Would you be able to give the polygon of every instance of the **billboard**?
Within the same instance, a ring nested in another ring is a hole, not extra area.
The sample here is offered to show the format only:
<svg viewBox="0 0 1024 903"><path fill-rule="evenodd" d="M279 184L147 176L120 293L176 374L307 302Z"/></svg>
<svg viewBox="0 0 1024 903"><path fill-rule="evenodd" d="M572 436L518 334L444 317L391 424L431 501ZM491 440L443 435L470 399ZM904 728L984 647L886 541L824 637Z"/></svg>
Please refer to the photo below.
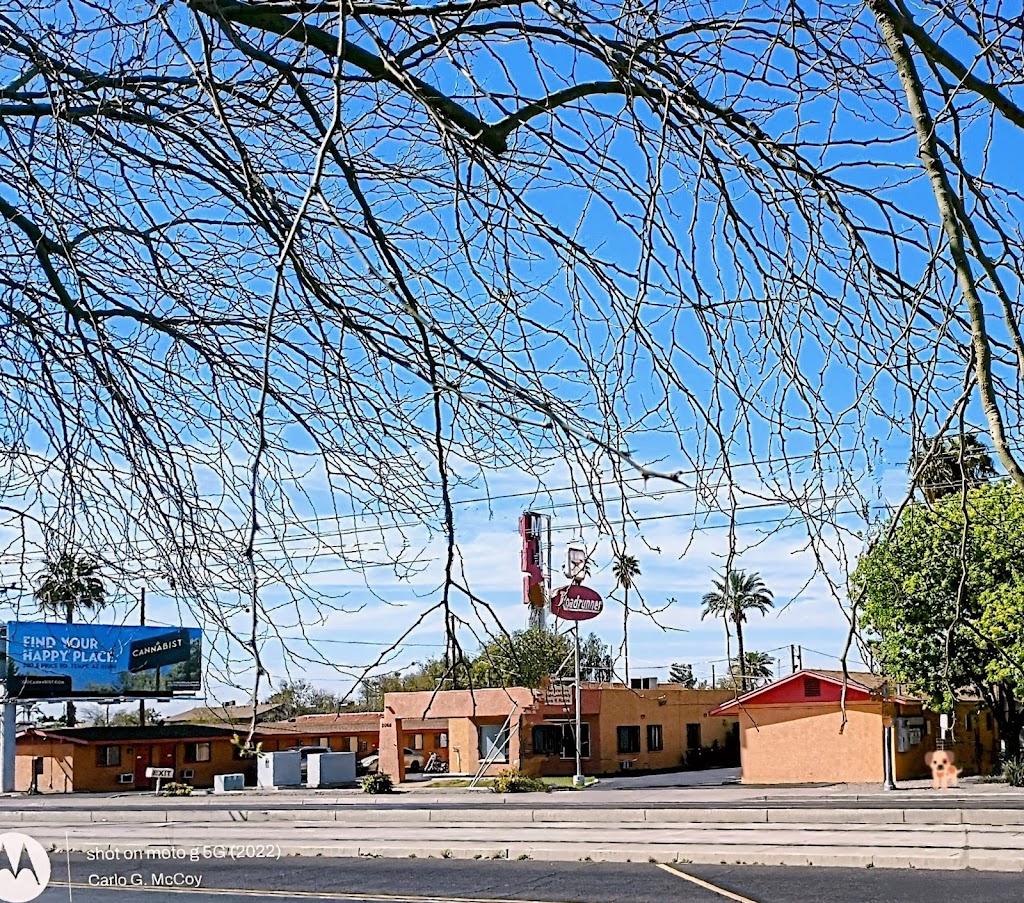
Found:
<svg viewBox="0 0 1024 903"><path fill-rule="evenodd" d="M10 622L7 626L7 658L5 672L8 696L29 699L89 697L164 697L174 695L194 695L201 690L202 658L202 631L197 628L179 628L35 622Z"/></svg>

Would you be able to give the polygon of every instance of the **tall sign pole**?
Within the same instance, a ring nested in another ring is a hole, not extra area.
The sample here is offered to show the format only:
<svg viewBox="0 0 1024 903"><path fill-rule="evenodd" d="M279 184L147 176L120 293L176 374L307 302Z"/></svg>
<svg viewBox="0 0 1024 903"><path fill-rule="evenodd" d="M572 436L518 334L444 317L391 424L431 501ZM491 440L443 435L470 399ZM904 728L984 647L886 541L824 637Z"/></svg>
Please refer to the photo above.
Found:
<svg viewBox="0 0 1024 903"><path fill-rule="evenodd" d="M574 626L575 654L575 730L574 734L575 740L575 774L573 780L574 786L583 787L585 782L582 768L581 742L582 738L582 705L580 650L580 632L579 621L575 621Z"/></svg>
<svg viewBox="0 0 1024 903"><path fill-rule="evenodd" d="M570 547L568 551L565 572L571 583L555 591L551 599L551 611L554 617L573 622L574 654L574 707L575 711L574 726L575 764L574 786L583 786L585 782L582 764L582 699L580 621L588 620L600 614L603 608L603 602L599 594L582 584L588 572L585 549Z"/></svg>

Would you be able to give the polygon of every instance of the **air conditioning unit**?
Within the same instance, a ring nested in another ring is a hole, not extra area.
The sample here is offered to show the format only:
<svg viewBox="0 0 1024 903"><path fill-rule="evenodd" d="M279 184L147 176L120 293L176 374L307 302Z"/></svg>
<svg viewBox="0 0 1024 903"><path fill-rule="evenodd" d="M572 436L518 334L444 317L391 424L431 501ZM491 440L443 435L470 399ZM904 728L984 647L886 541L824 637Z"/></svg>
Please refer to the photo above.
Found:
<svg viewBox="0 0 1024 903"><path fill-rule="evenodd" d="M135 777L133 773L122 773L117 776L117 784L134 784L135 780Z"/></svg>
<svg viewBox="0 0 1024 903"><path fill-rule="evenodd" d="M634 766L634 760L621 760L619 763L620 770L624 771L628 770L632 770Z"/></svg>
<svg viewBox="0 0 1024 903"><path fill-rule="evenodd" d="M182 769L181 776L182 780L190 780L194 779L195 775L194 769Z"/></svg>

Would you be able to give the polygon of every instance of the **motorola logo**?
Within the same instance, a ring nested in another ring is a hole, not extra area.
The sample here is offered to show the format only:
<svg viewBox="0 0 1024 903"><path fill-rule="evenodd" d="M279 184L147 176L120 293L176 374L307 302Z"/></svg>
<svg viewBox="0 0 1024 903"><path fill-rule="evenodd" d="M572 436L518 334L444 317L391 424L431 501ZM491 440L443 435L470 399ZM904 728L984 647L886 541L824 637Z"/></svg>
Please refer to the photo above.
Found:
<svg viewBox="0 0 1024 903"><path fill-rule="evenodd" d="M0 834L0 901L7 903L27 903L40 895L48 884L52 872L48 854L38 841L22 833L9 832Z"/></svg>

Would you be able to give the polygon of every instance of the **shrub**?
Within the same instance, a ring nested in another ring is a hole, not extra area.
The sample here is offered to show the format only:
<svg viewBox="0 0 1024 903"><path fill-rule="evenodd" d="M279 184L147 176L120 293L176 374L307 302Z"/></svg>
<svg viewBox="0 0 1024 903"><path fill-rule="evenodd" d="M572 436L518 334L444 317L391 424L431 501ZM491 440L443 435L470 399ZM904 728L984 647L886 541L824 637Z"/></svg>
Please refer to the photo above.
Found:
<svg viewBox="0 0 1024 903"><path fill-rule="evenodd" d="M193 788L191 785L177 782L170 782L161 786L160 794L163 796L187 796L192 794Z"/></svg>
<svg viewBox="0 0 1024 903"><path fill-rule="evenodd" d="M361 780L361 787L364 793L376 794L389 793L393 791L393 782L391 776L385 772L378 771L364 776Z"/></svg>
<svg viewBox="0 0 1024 903"><path fill-rule="evenodd" d="M501 771L494 780L491 790L496 793L541 792L550 792L550 787L538 779L524 773L519 768L509 768Z"/></svg>
<svg viewBox="0 0 1024 903"><path fill-rule="evenodd" d="M1007 783L1016 787L1024 787L1024 757L1017 757L1008 760L1003 763L1002 772Z"/></svg>

